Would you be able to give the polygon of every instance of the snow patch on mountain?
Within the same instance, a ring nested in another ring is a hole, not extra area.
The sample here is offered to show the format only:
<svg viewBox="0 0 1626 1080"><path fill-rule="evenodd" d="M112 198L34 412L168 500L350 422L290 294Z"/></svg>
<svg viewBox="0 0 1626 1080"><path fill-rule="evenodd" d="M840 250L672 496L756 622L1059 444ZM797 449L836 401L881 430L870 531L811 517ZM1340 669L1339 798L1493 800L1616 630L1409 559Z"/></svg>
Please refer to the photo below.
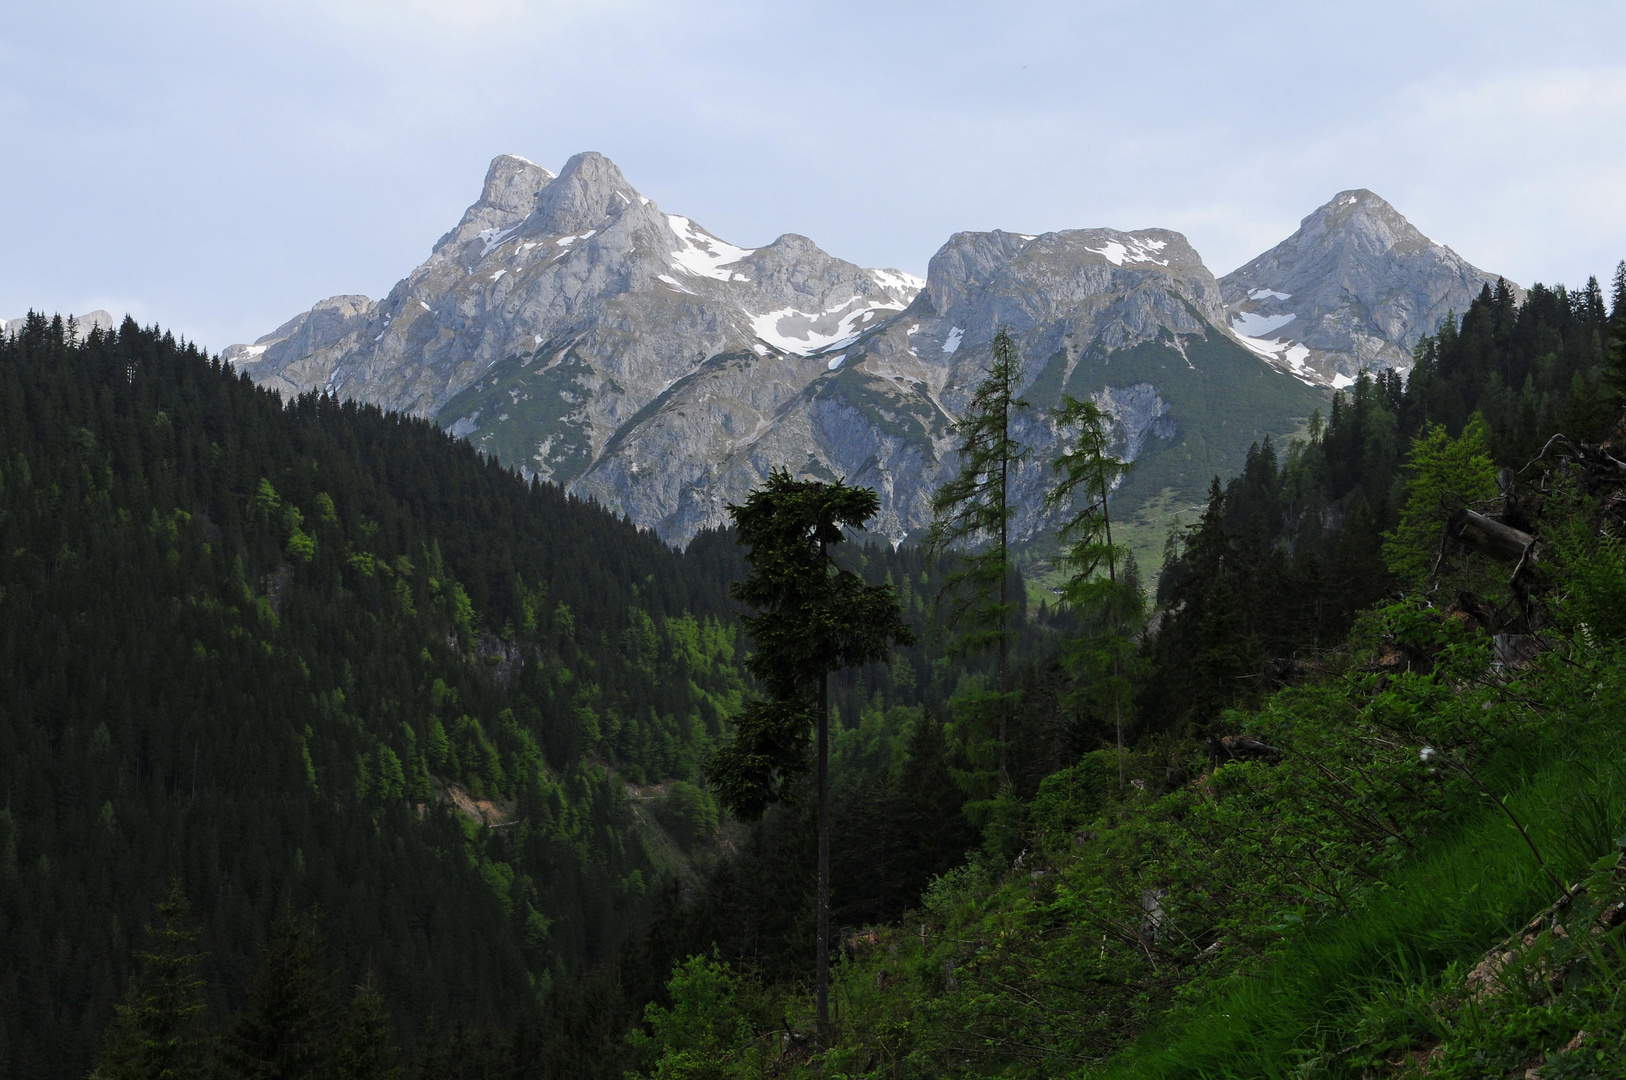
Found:
<svg viewBox="0 0 1626 1080"><path fill-rule="evenodd" d="M791 308L783 308L752 317L751 322L752 330L757 338L787 353L804 356L834 348L842 348L858 339L863 329L859 324L874 319L879 312L897 312L901 305L887 302L850 301L824 312L812 313ZM832 326L830 316L840 316Z"/></svg>
<svg viewBox="0 0 1626 1080"><path fill-rule="evenodd" d="M519 226L515 226L505 229L486 229L477 234L477 238L485 244L480 255L482 259L488 256L495 248L499 247L517 232Z"/></svg>
<svg viewBox="0 0 1626 1080"><path fill-rule="evenodd" d="M1161 266L1169 266L1169 260L1155 258L1167 246L1165 241L1130 237L1127 243L1109 239L1101 248L1087 248L1085 249L1101 255L1116 266L1123 266L1126 262L1149 263ZM1024 237L1031 241L1034 237Z"/></svg>
<svg viewBox="0 0 1626 1080"><path fill-rule="evenodd" d="M733 274L726 267L737 263L753 254L755 249L740 248L712 236L689 219L678 215L665 216L680 246L671 253L673 263L688 273L727 282Z"/></svg>
<svg viewBox="0 0 1626 1080"><path fill-rule="evenodd" d="M890 295L905 305L913 299L925 286L925 280L907 273L891 269L869 269L867 274Z"/></svg>
<svg viewBox="0 0 1626 1080"><path fill-rule="evenodd" d="M1231 315L1231 327L1240 335L1256 338L1262 338L1267 334L1295 320L1296 316L1293 312L1275 315L1267 315L1251 312L1242 312Z"/></svg>

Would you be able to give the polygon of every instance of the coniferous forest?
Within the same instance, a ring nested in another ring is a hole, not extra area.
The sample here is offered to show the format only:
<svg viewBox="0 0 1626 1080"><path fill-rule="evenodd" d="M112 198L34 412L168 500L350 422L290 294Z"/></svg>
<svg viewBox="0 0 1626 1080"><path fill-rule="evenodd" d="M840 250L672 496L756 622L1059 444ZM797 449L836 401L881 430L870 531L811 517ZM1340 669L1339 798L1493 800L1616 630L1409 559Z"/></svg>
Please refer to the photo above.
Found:
<svg viewBox="0 0 1626 1080"><path fill-rule="evenodd" d="M1287 445L1257 444L1240 476L1216 478L1196 523L1170 531L1161 572L1146 577L1111 539L1111 486L1123 473L1093 405L1063 402L1075 445L1054 468L1063 584L1035 605L1004 530L1015 377L989 378L961 430L967 467L940 497L941 525L926 546L866 542L862 492L787 478L735 532L706 532L681 552L614 515L512 472L427 423L315 395L285 403L194 346L132 321L81 340L72 325L33 315L0 356L0 1078L113 1076L569 1078L1211 1076L1626 1076L1626 471L1626 263L1610 287L1491 289L1418 346L1410 375L1361 376ZM821 833L828 841L828 986L815 975ZM815 733L828 721L827 793Z"/></svg>

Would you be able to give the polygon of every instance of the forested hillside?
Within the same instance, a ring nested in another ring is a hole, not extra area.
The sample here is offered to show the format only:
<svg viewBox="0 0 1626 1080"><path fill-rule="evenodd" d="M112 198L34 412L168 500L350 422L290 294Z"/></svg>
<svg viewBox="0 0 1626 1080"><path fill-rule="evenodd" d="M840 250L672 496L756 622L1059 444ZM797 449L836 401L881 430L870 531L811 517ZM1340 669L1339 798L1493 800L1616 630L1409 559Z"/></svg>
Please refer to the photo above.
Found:
<svg viewBox="0 0 1626 1080"><path fill-rule="evenodd" d="M488 1021L521 1013L551 981L642 923L671 845L636 817L623 786L697 775L742 687L724 586L701 545L687 558L598 509L518 479L426 424L313 397L284 405L194 349L132 323L73 345L60 324L36 318L0 347L0 901L0 1075L83 1076L159 899L178 881L198 920L210 1009L223 1019L236 1008L278 911L317 912L345 987L371 971L408 1038L425 1019Z"/></svg>
<svg viewBox="0 0 1626 1080"><path fill-rule="evenodd" d="M237 1076L381 1077L558 1078L1225 1076L1625 1076L1626 729L1626 452L1626 264L1611 288L1491 290L1419 345L1411 377L1360 378L1296 441L1256 445L1241 476L1214 479L1202 520L1171 535L1155 586L1111 543L1109 489L1120 470L1087 403L1070 403L1081 435L1057 474L1102 494L1073 504L1064 587L1035 606L1006 554L838 543L834 564L892 595L915 640L830 677L832 1027L814 1023L816 797L809 774L787 767L780 800L754 822L729 816L711 775L747 702L762 698L730 587L751 569L731 533L704 532L683 553L547 485L528 483L426 424L314 396L283 403L192 347L131 323L83 342L39 317L0 347L0 921L0 1077L148 1076L162 1054ZM978 567L998 629L948 618L965 566Z"/></svg>
<svg viewBox="0 0 1626 1080"><path fill-rule="evenodd" d="M306 925L328 943L331 987L341 1004L367 978L387 1003L393 1036L411 1055L468 1031L507 1034L582 996L548 988L595 975L737 841L756 844L736 827L722 835L703 772L746 688L729 585L744 565L730 535L705 532L682 554L598 508L518 477L426 423L313 395L285 404L190 345L132 323L79 342L61 321L35 317L0 345L0 746L0 920L0 1076L84 1076L135 973L159 904L178 884L204 988L202 1027L224 1033L243 1010L276 926ZM936 715L976 663L950 665L925 634L888 663L845 673L833 686L842 794L843 919L895 915L962 855L970 833L941 828L959 808ZM894 585L912 622L924 630L938 570L920 551L880 544L846 556L870 580ZM870 811L906 797L887 778L903 760L938 786L912 790L912 827ZM755 882L744 854L703 886L721 907L742 902L723 882ZM1045 761L1066 761L1073 747L1055 746Z"/></svg>
<svg viewBox="0 0 1626 1080"><path fill-rule="evenodd" d="M1620 846L1626 844L1625 667L1626 556L1618 541L1626 479L1615 421L1626 398L1626 266L1607 306L1595 280L1579 292L1535 287L1523 305L1492 289L1420 346L1411 377L1362 378L1290 446L1257 445L1242 476L1214 482L1203 519L1170 538L1154 616L1139 638L1128 751L1112 749L1111 717L1069 644L1102 632L1087 619L1056 626L1050 653L1031 657L1017 707L1021 745L1050 717L1065 721L1077 746L1074 764L1012 781L1014 799L976 813L978 844L959 867L934 879L910 914L887 926L850 925L841 950L833 1045L815 1048L804 971L790 975L742 946L737 918L698 935L631 1040L645 1076L1388 1076L1626 1076L1626 951ZM1522 541L1488 555L1481 530L1501 527Z"/></svg>

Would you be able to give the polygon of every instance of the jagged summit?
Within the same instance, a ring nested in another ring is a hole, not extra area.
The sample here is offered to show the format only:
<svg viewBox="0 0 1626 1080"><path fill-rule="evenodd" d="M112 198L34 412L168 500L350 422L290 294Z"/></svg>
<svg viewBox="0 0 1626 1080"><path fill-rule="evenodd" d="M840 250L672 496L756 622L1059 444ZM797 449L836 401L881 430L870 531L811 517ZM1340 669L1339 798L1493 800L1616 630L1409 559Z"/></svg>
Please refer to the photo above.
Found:
<svg viewBox="0 0 1626 1080"><path fill-rule="evenodd" d="M468 207L458 225L439 239L433 248L435 256L443 256L461 249L462 245L483 232L510 228L524 221L535 209L539 194L555 178L552 172L524 158L512 155L499 155L489 164L479 199Z"/></svg>
<svg viewBox="0 0 1626 1080"><path fill-rule="evenodd" d="M912 302L922 282L898 271L866 269L824 253L811 239L789 233L763 248L744 248L720 239L691 218L663 212L599 152L571 156L557 175L526 159L506 154L491 161L478 198L421 264L379 301L350 295L321 302L251 345L233 345L224 355L260 382L289 394L318 389L440 419L448 428L528 472L594 492L588 475L606 453L639 450L629 436L656 400L681 394L707 366L738 356L753 366L725 402L726 422L704 433L706 441L730 445L765 423L829 361L817 358ZM645 488L624 506L647 525L659 497Z"/></svg>
<svg viewBox="0 0 1626 1080"><path fill-rule="evenodd" d="M1342 192L1304 219L1293 236L1219 281L1185 237L1169 230L1068 229L1035 235L1004 231L956 232L930 260L927 278L847 263L793 232L758 247L737 246L643 196L605 155L577 153L557 174L516 155L493 159L476 200L424 261L377 302L358 296L329 297L249 346L232 346L225 356L261 383L289 394L317 389L425 416L504 462L598 500L678 543L715 524L775 467L872 486L882 499L876 530L899 541L929 521L931 493L955 462L954 421L986 366L990 341L1001 327L1015 335L1026 368L1024 436L1041 463L1056 443L1045 410L1066 394L1094 400L1112 417L1121 452L1137 466L1117 496L1135 505L1179 506L1200 499L1212 474L1235 471L1253 440L1288 433L1361 367L1405 365L1412 343L1493 279L1426 238L1389 204L1364 188ZM1019 532L1034 532L1051 473L1038 466L1018 477ZM1162 536L1162 524L1147 520L1140 536Z"/></svg>
<svg viewBox="0 0 1626 1080"><path fill-rule="evenodd" d="M577 483L577 488L678 540L726 520L726 505L739 502L778 464L809 476L840 477L878 491L882 508L872 528L896 541L919 533L929 521L931 495L955 460L954 421L987 367L990 340L1001 327L1015 336L1026 372L1021 391L1031 406L1018 421L1020 439L1033 450L1033 465L1016 476L1017 536L1033 536L1043 525L1042 496L1054 483L1047 461L1058 439L1047 414L1064 392L1094 400L1111 417L1121 453L1138 461L1135 483L1167 500L1196 500L1213 471L1227 472L1242 460L1250 440L1292 431L1295 417L1308 416L1321 398L1237 345L1219 326L1223 316L1218 285L1183 235L1165 230L1082 229L1031 235L1000 231L956 233L931 260L925 286L902 312L853 308L832 339L796 351L807 357L802 388L773 411L748 412L741 404L775 360L707 364L658 399ZM762 248L742 265L750 266L770 251Z"/></svg>
<svg viewBox="0 0 1626 1080"><path fill-rule="evenodd" d="M626 180L618 167L606 157L596 152L584 152L570 158L556 179L543 188L534 214L526 223L526 231L543 234L559 234L577 232L599 225L635 204L649 204Z"/></svg>
<svg viewBox="0 0 1626 1080"><path fill-rule="evenodd" d="M1386 246L1392 247L1402 242L1429 243L1428 239L1419 231L1389 202L1368 189L1360 188L1342 191L1301 220L1300 231L1314 232L1317 228L1327 231L1343 228L1385 235Z"/></svg>
<svg viewBox="0 0 1626 1080"><path fill-rule="evenodd" d="M931 260L923 296L932 309L973 330L967 344L985 343L1000 325L1020 333L1039 323L1066 320L1081 349L1105 333L1107 348L1130 344L1137 334L1153 334L1149 324L1115 325L1116 316L1085 298L1115 292L1133 282L1167 282L1208 318L1220 319L1220 294L1212 275L1183 235L1162 228L1127 232L1100 228L1057 231L1036 235L997 231L956 233ZM1175 303L1166 316L1185 331L1195 328L1181 303ZM1057 344L1046 342L1046 354Z"/></svg>
<svg viewBox="0 0 1626 1080"><path fill-rule="evenodd" d="M94 328L106 332L111 332L117 327L118 321L108 311L98 309L76 316L68 316L73 322L77 335L82 339L88 336ZM0 320L0 334L16 334L22 329L26 321L26 317L20 317L8 320Z"/></svg>
<svg viewBox="0 0 1626 1080"><path fill-rule="evenodd" d="M504 214L527 216L535 209L538 195L555 178L555 174L528 159L512 155L500 155L491 162L487 172L478 206L488 206Z"/></svg>
<svg viewBox="0 0 1626 1080"><path fill-rule="evenodd" d="M1494 285L1499 276L1474 267L1448 247L1434 243L1382 197L1364 188L1343 191L1304 218L1295 234L1219 280L1231 327L1246 346L1307 381L1335 386L1348 385L1361 369L1410 367L1412 349L1422 335L1433 333L1450 311L1462 312L1486 284Z"/></svg>

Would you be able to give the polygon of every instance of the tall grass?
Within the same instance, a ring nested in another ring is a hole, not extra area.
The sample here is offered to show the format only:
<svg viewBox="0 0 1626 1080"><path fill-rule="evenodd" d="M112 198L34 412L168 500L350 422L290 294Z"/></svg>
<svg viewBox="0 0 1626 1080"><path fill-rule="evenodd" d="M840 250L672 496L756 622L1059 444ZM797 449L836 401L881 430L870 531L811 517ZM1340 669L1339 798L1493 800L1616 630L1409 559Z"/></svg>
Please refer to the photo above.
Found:
<svg viewBox="0 0 1626 1080"><path fill-rule="evenodd" d="M1552 883L1505 812L1488 802L1484 809L1431 853L1391 879L1388 888L1351 916L1323 925L1284 945L1264 977L1242 981L1182 1019L1146 1036L1097 1075L1118 1078L1296 1078L1342 1075L1341 1061L1369 1038L1372 1013L1387 1013L1392 1025L1452 963L1473 963L1489 946L1507 938L1556 899ZM1626 753L1609 749L1610 739L1588 738L1592 752L1557 755L1503 801L1566 884L1581 879L1589 862L1606 852L1626 822ZM1426 1017L1415 1017L1417 1034L1425 1034Z"/></svg>

